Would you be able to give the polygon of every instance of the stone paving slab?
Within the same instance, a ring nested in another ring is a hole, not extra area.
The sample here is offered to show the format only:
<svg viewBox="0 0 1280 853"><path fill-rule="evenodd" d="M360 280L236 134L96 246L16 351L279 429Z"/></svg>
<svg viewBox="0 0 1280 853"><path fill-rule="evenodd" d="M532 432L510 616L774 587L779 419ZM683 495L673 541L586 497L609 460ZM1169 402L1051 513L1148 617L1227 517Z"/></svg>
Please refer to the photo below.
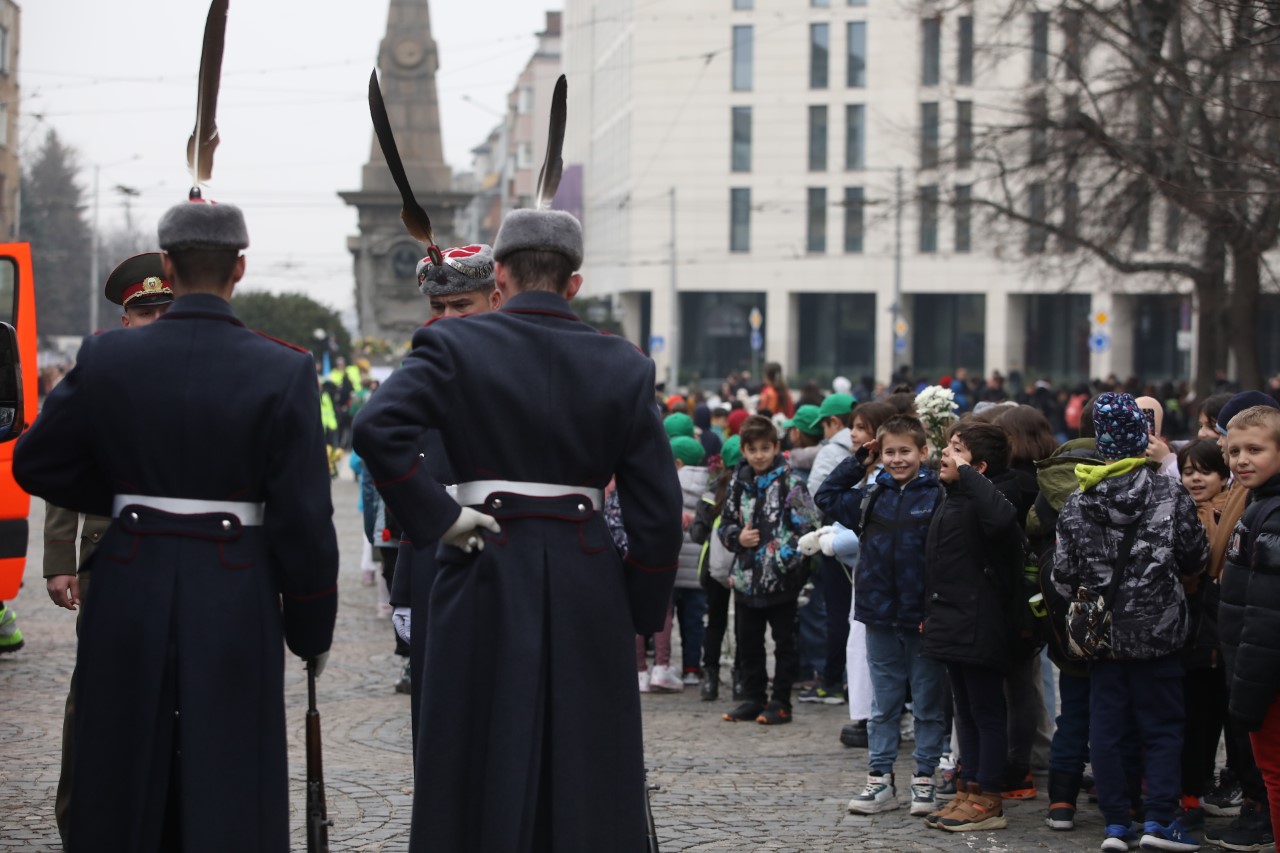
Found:
<svg viewBox="0 0 1280 853"><path fill-rule="evenodd" d="M1053 833L1043 825L1046 798L1008 804L1009 830L976 834L951 834L929 829L908 814L905 794L900 809L871 817L848 815L845 803L865 781L865 751L841 747L837 734L847 719L845 707L797 705L793 724L777 727L722 722L719 714L733 702L701 703L694 687L680 694L642 696L650 781L662 786L652 803L663 851L806 853L845 851L1096 851L1103 826L1095 807L1084 806L1075 833ZM320 686L332 847L335 851L406 851L413 790L411 769L408 697L392 692L400 669L387 619L377 615L375 589L359 584L360 527L355 484L345 479L334 484L335 517L342 549L341 600L335 647ZM49 602L40 576L42 505L35 500L31 517L32 537L27 582L15 604L27 644L23 650L0 658L0 851L55 853L61 847L52 817L58 775L62 712L75 650L74 616ZM301 663L291 658L286 680L286 705L289 715L294 850L306 849L299 811L304 805L304 741L305 681ZM896 769L900 781L910 777L910 743Z"/></svg>

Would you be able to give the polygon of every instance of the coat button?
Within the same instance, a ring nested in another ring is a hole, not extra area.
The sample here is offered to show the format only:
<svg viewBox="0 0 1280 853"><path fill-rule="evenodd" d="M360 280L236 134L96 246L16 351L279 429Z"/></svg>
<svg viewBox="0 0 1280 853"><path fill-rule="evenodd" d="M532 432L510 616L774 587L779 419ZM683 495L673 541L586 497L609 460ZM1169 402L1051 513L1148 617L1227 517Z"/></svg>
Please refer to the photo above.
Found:
<svg viewBox="0 0 1280 853"><path fill-rule="evenodd" d="M130 516L131 521L136 522L138 521L138 515L136 512L132 512L131 511Z"/></svg>
<svg viewBox="0 0 1280 853"><path fill-rule="evenodd" d="M96 532L91 534L90 538L92 542L98 542L101 538L101 533Z"/></svg>
<svg viewBox="0 0 1280 853"><path fill-rule="evenodd" d="M579 505L578 503L577 510L580 512L586 512L587 508L585 504L580 503Z"/></svg>
<svg viewBox="0 0 1280 853"><path fill-rule="evenodd" d="M493 498L491 504L493 509L501 509L503 505L502 500L498 498Z"/></svg>
<svg viewBox="0 0 1280 853"><path fill-rule="evenodd" d="M232 524L230 520L224 519L222 522L222 526L224 530L229 530L232 528Z"/></svg>

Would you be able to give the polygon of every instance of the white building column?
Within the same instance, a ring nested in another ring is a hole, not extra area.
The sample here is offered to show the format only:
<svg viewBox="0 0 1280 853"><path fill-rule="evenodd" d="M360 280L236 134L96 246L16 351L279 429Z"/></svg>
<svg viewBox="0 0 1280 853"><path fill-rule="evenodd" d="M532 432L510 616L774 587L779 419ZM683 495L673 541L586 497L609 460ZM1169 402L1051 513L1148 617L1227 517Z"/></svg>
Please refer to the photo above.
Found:
<svg viewBox="0 0 1280 853"><path fill-rule="evenodd" d="M1003 365L1002 369L1006 374L1016 370L1026 375L1026 340L1028 299L1022 294L1007 294L1002 297L1006 302L1005 339ZM988 300L993 299L992 295L988 294ZM1027 376L1028 381L1036 378Z"/></svg>
<svg viewBox="0 0 1280 853"><path fill-rule="evenodd" d="M784 366L784 376L790 377L790 367L795 364L794 359L795 349L793 342L797 340L796 329L797 319L793 319L793 294L781 288L774 287L766 291L764 334L765 344L762 362L777 362Z"/></svg>
<svg viewBox="0 0 1280 853"><path fill-rule="evenodd" d="M985 318L984 351L985 372L988 376L996 369L1007 375L1009 371L1008 333L1009 313L1008 297L1006 293L988 291L984 294Z"/></svg>
<svg viewBox="0 0 1280 853"><path fill-rule="evenodd" d="M887 382L894 371L895 355L894 351L895 339L891 307L894 299L893 283L881 281L876 290L876 299L874 325L875 337L875 377L877 381ZM903 296L902 316L911 327L913 318L909 314L910 299ZM907 337L909 348L898 363L910 357L910 343L913 339L914 330L910 330Z"/></svg>
<svg viewBox="0 0 1280 853"><path fill-rule="evenodd" d="M669 287L655 287L651 293L651 336L663 338L664 344L661 351L651 352L656 368L656 382L667 382L669 391L673 391L669 371L674 357L673 346L679 347L678 329L671 329L671 291Z"/></svg>

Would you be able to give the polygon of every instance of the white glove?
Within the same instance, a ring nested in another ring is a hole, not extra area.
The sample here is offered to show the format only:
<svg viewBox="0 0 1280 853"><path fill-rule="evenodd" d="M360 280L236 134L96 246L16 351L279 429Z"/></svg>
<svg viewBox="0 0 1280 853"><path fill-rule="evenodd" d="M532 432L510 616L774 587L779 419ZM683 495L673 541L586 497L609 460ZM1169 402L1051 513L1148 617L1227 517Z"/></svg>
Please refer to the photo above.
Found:
<svg viewBox="0 0 1280 853"><path fill-rule="evenodd" d="M391 621L394 629L397 635L403 642L410 643L411 617L411 609L407 607L395 607L391 616Z"/></svg>
<svg viewBox="0 0 1280 853"><path fill-rule="evenodd" d="M834 545L835 533L833 529L828 527L818 532L819 538L819 546L822 553L829 557L834 556Z"/></svg>
<svg viewBox="0 0 1280 853"><path fill-rule="evenodd" d="M798 541L798 548L800 552L806 556L811 556L815 554L820 550L819 539L819 531L813 531L800 537Z"/></svg>
<svg viewBox="0 0 1280 853"><path fill-rule="evenodd" d="M316 678L319 678L326 666L329 658L329 651L325 651L319 655L310 659L310 663L311 667L314 671Z"/></svg>
<svg viewBox="0 0 1280 853"><path fill-rule="evenodd" d="M496 534L502 530L495 518L467 507L462 507L459 515L451 527L442 534L441 538L444 543L460 549L467 553L483 550L483 539L478 530L482 528Z"/></svg>

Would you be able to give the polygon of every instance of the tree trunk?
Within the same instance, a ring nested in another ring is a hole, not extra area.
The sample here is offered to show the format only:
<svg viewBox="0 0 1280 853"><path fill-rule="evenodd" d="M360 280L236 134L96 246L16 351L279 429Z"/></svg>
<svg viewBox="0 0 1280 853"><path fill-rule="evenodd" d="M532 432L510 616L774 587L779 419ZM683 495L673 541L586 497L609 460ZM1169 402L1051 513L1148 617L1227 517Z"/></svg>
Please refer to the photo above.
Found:
<svg viewBox="0 0 1280 853"><path fill-rule="evenodd" d="M1210 233L1206 238L1201 264L1202 273L1194 278L1195 307L1199 320L1197 332L1196 362L1193 371L1193 385L1197 399L1202 400L1212 394L1216 370L1227 363L1226 332L1227 328L1226 247L1222 238Z"/></svg>
<svg viewBox="0 0 1280 853"><path fill-rule="evenodd" d="M1257 327L1260 305L1260 278L1261 266L1259 254L1252 244L1232 247L1233 270L1228 323L1230 347L1236 358L1237 373L1236 378L1242 389L1249 390L1263 388L1257 349Z"/></svg>

